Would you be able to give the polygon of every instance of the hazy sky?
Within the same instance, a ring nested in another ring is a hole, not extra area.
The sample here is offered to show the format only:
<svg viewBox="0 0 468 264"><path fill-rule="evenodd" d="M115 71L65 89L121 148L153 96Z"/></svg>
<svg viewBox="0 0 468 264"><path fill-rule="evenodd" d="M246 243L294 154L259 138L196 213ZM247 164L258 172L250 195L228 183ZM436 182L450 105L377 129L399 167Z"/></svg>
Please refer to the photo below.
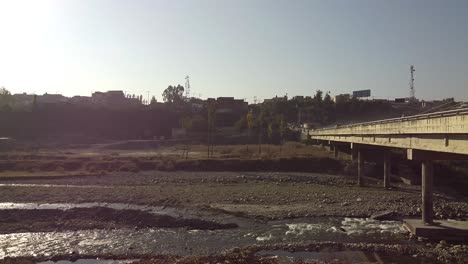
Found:
<svg viewBox="0 0 468 264"><path fill-rule="evenodd" d="M253 96L263 99L284 95L312 95L318 88L333 94L346 93L359 89L371 89L376 98L408 97L409 66L414 63L416 96L423 99L454 97L461 100L468 100L468 0L359 0L287 1L167 0L163 1L149 0L31 0L0 0L0 84L14 93L61 93L65 95L90 95L93 91L120 90L146 96L146 91L160 99L162 91L170 84L184 84L186 74L190 75L192 93L203 97L230 96L252 100Z"/></svg>

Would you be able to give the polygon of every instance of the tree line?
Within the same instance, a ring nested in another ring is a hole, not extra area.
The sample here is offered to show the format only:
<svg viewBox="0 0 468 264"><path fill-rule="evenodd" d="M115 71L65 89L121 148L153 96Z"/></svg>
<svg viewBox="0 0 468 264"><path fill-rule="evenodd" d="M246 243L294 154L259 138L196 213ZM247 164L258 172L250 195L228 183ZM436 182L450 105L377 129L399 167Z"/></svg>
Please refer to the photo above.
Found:
<svg viewBox="0 0 468 264"><path fill-rule="evenodd" d="M150 104L128 109L111 109L104 107L90 107L68 104L50 104L38 105L34 99L29 108L17 110L12 108L13 98L10 92L4 88L0 88L0 136L11 136L27 139L53 137L59 135L82 135L89 137L116 139L133 139L161 137L167 138L171 136L171 129L177 127L185 128L189 133L197 133L204 136L209 146L213 145L213 141L220 126L234 126L238 132L246 134L250 142L258 142L259 152L263 143L281 144L284 140L294 137L289 125L310 122L318 126L323 126L335 123L340 120L374 111L390 111L390 103L358 100L354 99L341 103L335 103L329 93L324 93L319 90L312 97L276 98L260 104L250 105L245 113L220 118L217 109L216 101L210 101L193 98L188 99L183 96L184 87L180 85L170 85L162 94L164 104L157 103L156 99L152 100ZM213 152L212 148L208 147L208 154Z"/></svg>

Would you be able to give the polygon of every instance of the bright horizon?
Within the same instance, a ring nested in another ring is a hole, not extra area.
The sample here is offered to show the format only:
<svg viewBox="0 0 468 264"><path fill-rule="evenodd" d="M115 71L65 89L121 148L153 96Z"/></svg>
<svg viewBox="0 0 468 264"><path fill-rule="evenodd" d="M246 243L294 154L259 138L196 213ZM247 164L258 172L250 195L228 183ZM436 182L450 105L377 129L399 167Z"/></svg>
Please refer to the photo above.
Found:
<svg viewBox="0 0 468 264"><path fill-rule="evenodd" d="M254 96L261 100L277 96L314 95L316 90L330 91L333 95L371 88L374 98L409 97L409 66L414 63L416 98L427 100L454 97L458 100L468 100L468 2L460 0L440 1L431 0L393 1L358 0L354 1L248 1L182 0L176 1L70 0L16 1L0 0L0 85L15 93L60 93L67 96L80 95L90 96L93 91L121 90L131 94L154 95L160 101L163 90L169 85L185 84L185 76L190 75L192 96L210 97L231 96L252 101Z"/></svg>

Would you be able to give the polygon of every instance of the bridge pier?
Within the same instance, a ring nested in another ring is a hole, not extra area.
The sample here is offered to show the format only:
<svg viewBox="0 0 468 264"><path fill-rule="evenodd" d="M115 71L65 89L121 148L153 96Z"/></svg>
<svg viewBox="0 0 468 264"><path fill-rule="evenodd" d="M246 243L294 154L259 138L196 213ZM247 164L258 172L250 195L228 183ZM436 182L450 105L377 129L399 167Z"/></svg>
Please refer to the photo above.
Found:
<svg viewBox="0 0 468 264"><path fill-rule="evenodd" d="M430 160L423 160L422 163L422 186L421 184L422 192L422 223L429 225L433 224L433 162Z"/></svg>
<svg viewBox="0 0 468 264"><path fill-rule="evenodd" d="M357 151L356 151L353 149L351 149L351 159L352 161L356 161L357 159Z"/></svg>
<svg viewBox="0 0 468 264"><path fill-rule="evenodd" d="M338 146L335 145L333 150L334 154L334 158L338 158L339 154L339 150Z"/></svg>
<svg viewBox="0 0 468 264"><path fill-rule="evenodd" d="M358 175L357 184L358 186L362 186L362 179L364 172L364 156L363 151L362 149L358 149L357 153L358 165Z"/></svg>
<svg viewBox="0 0 468 264"><path fill-rule="evenodd" d="M386 150L384 152L384 187L385 189L389 189L390 187L390 176L391 160L391 156L390 151Z"/></svg>

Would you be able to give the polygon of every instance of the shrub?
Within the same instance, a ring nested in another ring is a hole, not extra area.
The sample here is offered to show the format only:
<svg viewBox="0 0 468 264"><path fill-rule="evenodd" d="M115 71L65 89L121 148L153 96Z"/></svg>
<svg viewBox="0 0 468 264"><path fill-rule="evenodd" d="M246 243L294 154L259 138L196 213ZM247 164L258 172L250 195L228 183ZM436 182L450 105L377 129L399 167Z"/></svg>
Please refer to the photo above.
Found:
<svg viewBox="0 0 468 264"><path fill-rule="evenodd" d="M218 151L222 154L232 154L234 150L234 148L232 147L223 147Z"/></svg>
<svg viewBox="0 0 468 264"><path fill-rule="evenodd" d="M253 155L254 151L253 146L250 146L248 150L247 147L244 147L237 150L238 153L241 158L251 158Z"/></svg>
<svg viewBox="0 0 468 264"><path fill-rule="evenodd" d="M119 171L126 172L139 172L139 168L135 165L137 164L131 163L126 163L124 164L119 167Z"/></svg>

